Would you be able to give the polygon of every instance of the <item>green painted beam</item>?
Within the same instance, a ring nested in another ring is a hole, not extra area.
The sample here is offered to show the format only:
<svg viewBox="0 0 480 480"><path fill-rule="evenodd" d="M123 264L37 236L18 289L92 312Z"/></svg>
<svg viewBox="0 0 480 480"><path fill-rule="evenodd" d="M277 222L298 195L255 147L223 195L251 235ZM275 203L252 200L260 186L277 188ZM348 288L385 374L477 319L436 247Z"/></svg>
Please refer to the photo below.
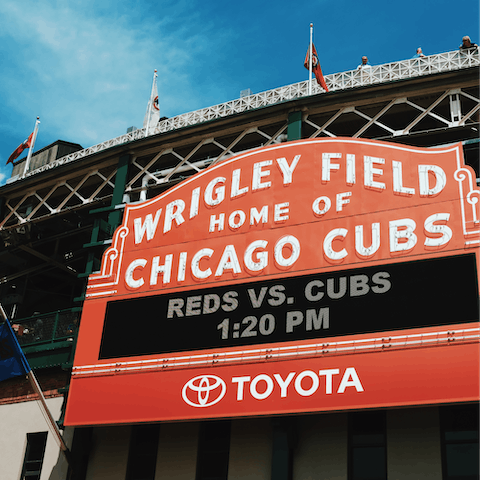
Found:
<svg viewBox="0 0 480 480"><path fill-rule="evenodd" d="M34 370L59 366L66 365L70 360L72 348L73 347L72 342L68 342L69 343L67 347L53 349L51 350L38 351L29 353L24 350L26 356L30 366ZM66 342L60 342L63 343L68 343Z"/></svg>
<svg viewBox="0 0 480 480"><path fill-rule="evenodd" d="M115 185L111 203L111 206L115 206L122 203L128 176L128 169L130 162L131 154L127 154L120 156L118 164L117 171L115 178ZM108 221L113 231L120 223L124 212L120 210L115 210L109 214Z"/></svg>
<svg viewBox="0 0 480 480"><path fill-rule="evenodd" d="M288 141L299 140L302 138L302 112L300 111L289 112L288 121L287 137Z"/></svg>

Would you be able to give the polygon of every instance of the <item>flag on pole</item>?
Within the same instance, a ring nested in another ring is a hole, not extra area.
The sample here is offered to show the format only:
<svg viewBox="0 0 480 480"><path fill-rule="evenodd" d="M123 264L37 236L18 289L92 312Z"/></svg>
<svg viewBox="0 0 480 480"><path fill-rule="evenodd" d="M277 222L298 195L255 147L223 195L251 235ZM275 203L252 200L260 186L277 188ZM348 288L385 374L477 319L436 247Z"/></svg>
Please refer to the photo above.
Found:
<svg viewBox="0 0 480 480"><path fill-rule="evenodd" d="M8 165L9 163L13 163L16 158L26 149L31 147L31 146L34 133L33 131L26 140L15 149L15 151L11 154L6 163Z"/></svg>
<svg viewBox="0 0 480 480"><path fill-rule="evenodd" d="M37 116L35 125L32 139L30 148L26 159L24 171L22 177L23 178L25 177L29 169L30 164L35 143L38 131L38 126L40 123L39 117Z"/></svg>
<svg viewBox="0 0 480 480"><path fill-rule="evenodd" d="M312 69L318 84L328 93L328 88L324 79L318 58L318 56L314 45L312 42ZM310 58L310 48L309 48L306 55L304 63L305 68L309 69Z"/></svg>
<svg viewBox="0 0 480 480"><path fill-rule="evenodd" d="M8 320L7 318L4 323L0 327L0 381L17 376L28 374L31 370L27 360L17 340Z"/></svg>
<svg viewBox="0 0 480 480"><path fill-rule="evenodd" d="M155 68L150 99L149 100L146 113L144 120L143 127L148 129L151 126L155 126L158 122L160 118L160 112L158 95L157 84L157 71Z"/></svg>

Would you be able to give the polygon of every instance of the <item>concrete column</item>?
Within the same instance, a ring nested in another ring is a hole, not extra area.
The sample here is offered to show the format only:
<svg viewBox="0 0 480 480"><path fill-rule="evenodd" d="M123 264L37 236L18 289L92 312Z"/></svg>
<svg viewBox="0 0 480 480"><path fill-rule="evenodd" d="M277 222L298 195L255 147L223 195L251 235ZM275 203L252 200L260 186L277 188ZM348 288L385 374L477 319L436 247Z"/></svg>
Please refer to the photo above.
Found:
<svg viewBox="0 0 480 480"><path fill-rule="evenodd" d="M388 478L399 480L433 480L442 478L440 431L438 407L425 407L423 408L410 408L391 410L387 410L387 462Z"/></svg>
<svg viewBox="0 0 480 480"><path fill-rule="evenodd" d="M231 429L231 437L228 476L228 480L269 480L271 477L272 439L272 420L268 418L262 418L258 419L244 419L232 420Z"/></svg>
<svg viewBox="0 0 480 480"><path fill-rule="evenodd" d="M160 427L159 447L156 468L155 480L190 480L195 479L196 473L197 453L199 424L195 422L184 423L162 424Z"/></svg>
<svg viewBox="0 0 480 480"><path fill-rule="evenodd" d="M293 474L293 480L347 480L348 438L348 425L346 413L331 414L330 413L313 415L299 416L297 420L298 443L294 453Z"/></svg>

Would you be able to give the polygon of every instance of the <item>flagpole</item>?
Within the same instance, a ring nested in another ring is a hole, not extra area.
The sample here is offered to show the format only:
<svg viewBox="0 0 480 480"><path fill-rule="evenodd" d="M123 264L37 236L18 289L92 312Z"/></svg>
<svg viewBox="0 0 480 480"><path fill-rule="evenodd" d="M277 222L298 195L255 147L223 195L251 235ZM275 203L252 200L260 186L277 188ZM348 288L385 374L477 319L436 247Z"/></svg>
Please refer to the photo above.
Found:
<svg viewBox="0 0 480 480"><path fill-rule="evenodd" d="M157 71L155 68L153 78L151 94L149 104L148 115L145 136L146 138L148 135L150 122L151 112L153 105L153 98L155 82L157 77Z"/></svg>
<svg viewBox="0 0 480 480"><path fill-rule="evenodd" d="M313 49L313 23L311 23L310 26L310 35L309 66L309 95L312 95L312 79Z"/></svg>
<svg viewBox="0 0 480 480"><path fill-rule="evenodd" d="M23 362L27 365L23 365L26 371L28 366L27 377L29 380L32 387L37 394L41 405L42 412L60 448L64 454L67 461L70 465L70 452L64 441L59 429L46 403L45 398L36 378L24 355L16 337L11 327L10 323L1 303L0 305L0 314L10 331L11 336L18 350L22 354Z"/></svg>
<svg viewBox="0 0 480 480"><path fill-rule="evenodd" d="M36 121L35 125L34 132L32 139L32 141L27 157L26 164L22 178L24 178L27 174L32 155L36 138L38 130L38 124L40 123L39 116L38 115Z"/></svg>
<svg viewBox="0 0 480 480"><path fill-rule="evenodd" d="M42 411L44 415L46 420L50 427L55 437L60 448L65 455L68 463L70 459L69 456L70 452L64 441L60 431L46 403L45 398L36 378L36 377L31 369L27 374L29 380L31 385L35 391L38 395Z"/></svg>

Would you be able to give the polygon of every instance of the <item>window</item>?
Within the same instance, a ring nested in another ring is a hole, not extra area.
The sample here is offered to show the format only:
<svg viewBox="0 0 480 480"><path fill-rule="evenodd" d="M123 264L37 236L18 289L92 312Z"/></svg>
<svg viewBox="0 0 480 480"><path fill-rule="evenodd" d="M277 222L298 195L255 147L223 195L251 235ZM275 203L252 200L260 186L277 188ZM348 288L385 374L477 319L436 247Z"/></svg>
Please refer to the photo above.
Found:
<svg viewBox="0 0 480 480"><path fill-rule="evenodd" d="M199 439L197 463L197 471L196 480L227 480L230 443L230 433L231 425L230 421L213 421L202 423L200 428Z"/></svg>
<svg viewBox="0 0 480 480"><path fill-rule="evenodd" d="M43 462L47 438L47 432L40 432L36 433L27 433L27 442L23 466L21 478L23 480L39 480L40 478Z"/></svg>
<svg viewBox="0 0 480 480"><path fill-rule="evenodd" d="M478 404L468 405L446 406L440 408L440 416L442 448L442 456L443 478L446 480L478 480L479 476L479 408Z"/></svg>
<svg viewBox="0 0 480 480"><path fill-rule="evenodd" d="M357 412L349 414L349 455L348 476L349 480L387 480L386 452L386 418L385 411L373 411L371 412Z"/></svg>
<svg viewBox="0 0 480 480"><path fill-rule="evenodd" d="M130 442L126 480L154 480L159 440L159 424L153 424L151 425L137 425L132 427L132 432Z"/></svg>

